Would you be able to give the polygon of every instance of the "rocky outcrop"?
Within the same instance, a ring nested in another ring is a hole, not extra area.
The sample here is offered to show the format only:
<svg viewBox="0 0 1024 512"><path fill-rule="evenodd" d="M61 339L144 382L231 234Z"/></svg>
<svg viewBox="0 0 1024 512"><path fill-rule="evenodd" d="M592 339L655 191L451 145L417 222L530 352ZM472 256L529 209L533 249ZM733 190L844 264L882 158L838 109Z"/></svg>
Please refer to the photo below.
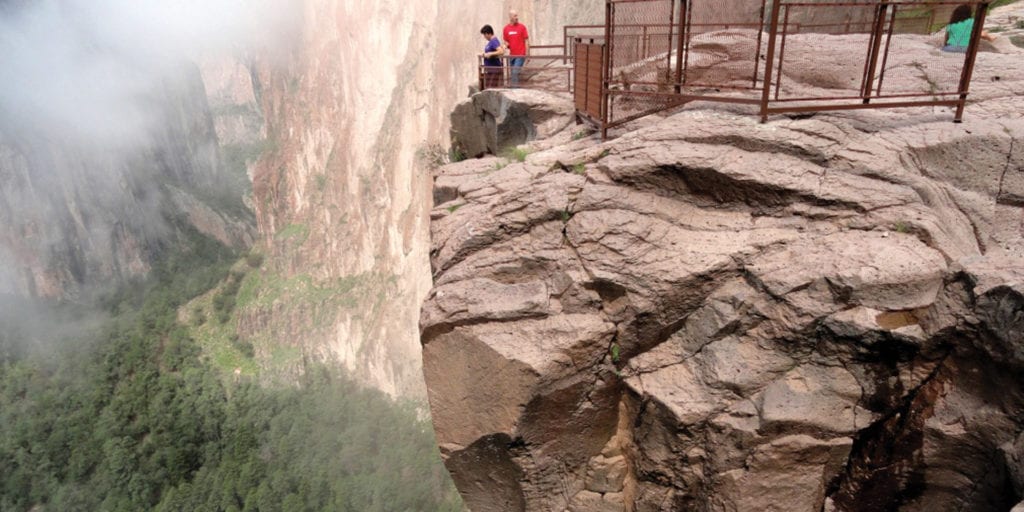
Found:
<svg viewBox="0 0 1024 512"><path fill-rule="evenodd" d="M566 128L572 121L574 109L570 98L538 90L515 89L506 91L490 90L475 94L456 105L451 115L451 139L454 150L462 155L475 158L488 154L496 155L515 147L539 139L546 139Z"/></svg>
<svg viewBox="0 0 1024 512"><path fill-rule="evenodd" d="M756 118L696 105L664 119L646 120L605 144L563 136L538 144L522 164L492 157L451 164L437 172L431 230L434 285L420 316L425 370L438 442L456 483L473 512L507 510L710 511L1008 510L1022 500L1020 436L1024 426L1024 287L1024 207L1013 198L1024 192L1024 123L1016 120L1024 105L1006 92L1020 87L1021 70L983 55L975 79L977 99L963 125L927 111L849 113L758 123Z"/></svg>

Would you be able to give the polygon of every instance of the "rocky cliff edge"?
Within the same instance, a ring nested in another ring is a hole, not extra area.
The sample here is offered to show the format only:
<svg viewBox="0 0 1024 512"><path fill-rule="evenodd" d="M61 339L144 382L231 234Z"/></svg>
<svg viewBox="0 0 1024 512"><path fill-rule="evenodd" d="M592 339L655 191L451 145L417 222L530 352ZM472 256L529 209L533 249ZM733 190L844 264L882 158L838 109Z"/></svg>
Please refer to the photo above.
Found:
<svg viewBox="0 0 1024 512"><path fill-rule="evenodd" d="M571 126L533 144L529 156L474 159L442 167L435 176L431 263L435 283L420 316L425 372L439 445L470 510L670 511L1009 510L1024 494L1024 174L1024 74L1018 61L983 54L975 78L974 101L963 124L953 124L949 111L924 109L774 119L761 125L754 116L695 105L673 115L643 121L605 144ZM466 106L551 103L544 112L558 112L569 101L516 90ZM489 115L496 127L513 107L505 105Z"/></svg>

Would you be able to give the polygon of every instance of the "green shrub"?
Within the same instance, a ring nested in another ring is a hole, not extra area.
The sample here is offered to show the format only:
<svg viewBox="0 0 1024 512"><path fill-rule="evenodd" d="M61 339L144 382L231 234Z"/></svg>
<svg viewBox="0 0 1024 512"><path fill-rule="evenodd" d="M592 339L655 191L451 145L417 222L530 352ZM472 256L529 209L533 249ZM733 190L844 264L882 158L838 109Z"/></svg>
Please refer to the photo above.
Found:
<svg viewBox="0 0 1024 512"><path fill-rule="evenodd" d="M501 155L509 160L521 163L525 161L527 157L531 152L528 148L513 147L505 150Z"/></svg>
<svg viewBox="0 0 1024 512"><path fill-rule="evenodd" d="M257 269L261 267L264 261L265 257L262 253L254 251L249 253L246 257L246 263L250 268Z"/></svg>

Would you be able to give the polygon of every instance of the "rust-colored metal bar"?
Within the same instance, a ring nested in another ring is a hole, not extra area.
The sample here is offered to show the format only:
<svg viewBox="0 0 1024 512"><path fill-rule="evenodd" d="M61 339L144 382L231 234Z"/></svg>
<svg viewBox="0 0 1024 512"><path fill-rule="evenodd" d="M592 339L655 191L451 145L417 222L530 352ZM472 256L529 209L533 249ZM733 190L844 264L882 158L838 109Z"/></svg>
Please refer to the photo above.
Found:
<svg viewBox="0 0 1024 512"><path fill-rule="evenodd" d="M980 43L981 37L989 3L987 2L982 2L976 5L975 19L970 42L965 57L965 63L960 82L959 91L960 96L957 104L954 118L954 122L962 122L963 113L966 105L966 101Z"/></svg>
<svg viewBox="0 0 1024 512"><path fill-rule="evenodd" d="M485 76L484 59L483 57L478 57L478 78L479 82L478 87L480 91L486 90Z"/></svg>
<svg viewBox="0 0 1024 512"><path fill-rule="evenodd" d="M772 4L772 10L769 34L769 39L766 60L766 65L764 85L760 105L760 114L762 123L767 122L769 102L772 83L772 68L775 55L775 48L778 31L779 13L781 0L771 0Z"/></svg>
<svg viewBox="0 0 1024 512"><path fill-rule="evenodd" d="M876 6L875 25L873 29L867 63L867 69L862 86L863 103L870 104L871 92L873 88L874 75L876 71L880 49L885 20L885 14L888 4L886 3L881 3Z"/></svg>
<svg viewBox="0 0 1024 512"><path fill-rule="evenodd" d="M608 126L610 119L610 102L609 89L611 73L611 67L613 63L615 46L613 38L614 34L613 28L615 11L614 10L615 6L612 0L606 0L605 29L605 43L602 48L602 65L600 109L601 129L601 137L603 141L607 139Z"/></svg>
<svg viewBox="0 0 1024 512"><path fill-rule="evenodd" d="M575 80L579 82L581 78L585 80L585 72L586 60L585 56L580 53L586 50L581 49L582 43L575 43L573 52L577 57L573 66L576 70ZM581 84L578 83L574 85L573 97L575 109L577 113L585 109L587 92L584 84L581 88Z"/></svg>
<svg viewBox="0 0 1024 512"><path fill-rule="evenodd" d="M797 7L874 7L881 4L878 2L834 2L836 3L816 1L818 2L786 2L788 6ZM930 6L947 5L975 4L971 1L948 1L924 2L920 0L908 0L906 1L896 1L884 2L888 5L904 5L912 7L926 5Z"/></svg>
<svg viewBox="0 0 1024 512"><path fill-rule="evenodd" d="M679 5L680 14L679 15L679 22L678 39L676 43L676 64L673 78L674 86L673 90L677 94L681 93L683 66L683 58L684 52L685 36L688 31L686 24L689 0L680 0ZM671 54L671 48L669 53Z"/></svg>
<svg viewBox="0 0 1024 512"><path fill-rule="evenodd" d="M756 88L757 84L758 73L760 69L760 55L762 43L762 39L764 30L765 15L767 0L762 0L762 4L759 13L759 22L757 26L757 43L754 58L754 69L751 88Z"/></svg>
<svg viewBox="0 0 1024 512"><path fill-rule="evenodd" d="M867 105L860 103L833 105L783 106L785 107L774 107L767 109L770 114L784 113L788 112L793 113L797 113L867 109L897 108L914 107L943 106L956 106L959 100L947 100L941 101L927 100L925 101L909 101L881 103L877 102Z"/></svg>
<svg viewBox="0 0 1024 512"><path fill-rule="evenodd" d="M671 70L672 44L675 26L674 27L675 19L675 0L670 0L669 17L669 32L667 40L666 65L666 71Z"/></svg>
<svg viewBox="0 0 1024 512"><path fill-rule="evenodd" d="M880 96L882 89L888 58L890 52L892 36L896 29L896 18L898 10L898 6L893 6L888 29L888 33L886 39L885 48L882 59L882 65L879 73L878 84L875 96Z"/></svg>
<svg viewBox="0 0 1024 512"><path fill-rule="evenodd" d="M700 82L691 82L686 84L687 87L704 87L729 90L746 91L754 89L746 85L737 85L719 84ZM629 82L631 86L658 86L663 84L659 82L647 81L633 81ZM610 83L617 84L622 83L613 79Z"/></svg>
<svg viewBox="0 0 1024 512"><path fill-rule="evenodd" d="M683 94L677 95L671 92L643 91L613 91L611 96L642 97L655 97L668 98L681 97L689 101L695 100L742 104L759 105L761 101L757 98L736 96L713 96L698 94Z"/></svg>
<svg viewBox="0 0 1024 512"><path fill-rule="evenodd" d="M820 96L793 98L782 98L778 100L773 100L773 103L792 103L822 101L847 101L862 100L862 96L858 95L842 96ZM876 96L872 99L915 98L932 98L938 96L953 96L959 94L955 92L941 92L933 93L930 92L926 93L911 93Z"/></svg>
<svg viewBox="0 0 1024 512"><path fill-rule="evenodd" d="M775 100L778 100L781 92L782 75L782 71L784 64L785 50L788 33L790 9L788 5L784 5L785 11L782 33L782 39L779 54L779 58L775 88Z"/></svg>
<svg viewBox="0 0 1024 512"><path fill-rule="evenodd" d="M693 10L692 0L683 0L688 3L687 10L686 8L687 14L686 23L687 29L685 30L686 34L684 40L683 56L684 62L682 71L684 79L681 83L685 84L688 73L689 55L689 49L692 38L693 30L692 18Z"/></svg>

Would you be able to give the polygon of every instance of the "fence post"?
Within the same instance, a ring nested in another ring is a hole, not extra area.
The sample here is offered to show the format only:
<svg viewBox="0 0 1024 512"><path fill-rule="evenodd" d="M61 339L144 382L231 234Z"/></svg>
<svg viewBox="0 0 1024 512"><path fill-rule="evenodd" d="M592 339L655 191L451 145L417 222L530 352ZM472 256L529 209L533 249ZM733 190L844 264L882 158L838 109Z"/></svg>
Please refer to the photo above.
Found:
<svg viewBox="0 0 1024 512"><path fill-rule="evenodd" d="M666 74L671 74L671 58L674 32L675 28L675 8L676 0L670 0L671 7L670 7L669 12L668 35L666 43L667 50L666 55ZM660 80L657 77L656 82Z"/></svg>
<svg viewBox="0 0 1024 512"><path fill-rule="evenodd" d="M568 37L568 25L563 26L563 55L570 56L570 47L572 45L574 53L575 44L570 44ZM567 60L563 58L563 65L567 65Z"/></svg>
<svg viewBox="0 0 1024 512"><path fill-rule="evenodd" d="M684 52L684 44L685 40L684 35L687 31L687 26L686 22L687 16L687 6L688 0L680 0L679 29L676 53L676 67L673 79L674 83L674 92L679 95L681 92Z"/></svg>
<svg viewBox="0 0 1024 512"><path fill-rule="evenodd" d="M886 41L882 59L882 65L880 70L876 95L880 96L882 93L882 88L884 81L885 73L891 46L891 40L896 28L897 13L899 9L899 6L893 4L891 17L889 23L889 29L886 37Z"/></svg>
<svg viewBox="0 0 1024 512"><path fill-rule="evenodd" d="M687 28L683 44L683 49L684 53L683 60L683 67L682 74L685 78L688 74L689 45L692 38L693 27L692 20L692 16L693 12L692 5L688 5L686 12L686 18L685 23ZM685 2L690 2L690 0L682 0Z"/></svg>
<svg viewBox="0 0 1024 512"><path fill-rule="evenodd" d="M770 97L771 87L772 82L771 78L778 27L780 4L782 0L771 0L772 4L772 8L768 47L767 51L765 76L760 107L761 123L767 122L768 111L767 113Z"/></svg>
<svg viewBox="0 0 1024 512"><path fill-rule="evenodd" d="M889 4L887 3L882 3L877 6L875 21L872 33L871 46L869 50L868 63L868 67L863 81L861 94L864 104L869 104L872 92L875 72L877 68L878 60L885 20L885 14Z"/></svg>
<svg viewBox="0 0 1024 512"><path fill-rule="evenodd" d="M789 34L790 5L784 5L785 15L783 16L782 37L779 52L779 61L776 73L777 79L776 77L775 99L778 100L780 96L782 76L787 38Z"/></svg>
<svg viewBox="0 0 1024 512"><path fill-rule="evenodd" d="M980 43L981 35L989 4L987 1L976 5L976 11L974 24L970 42L967 50L965 63L959 86L959 99L957 105L954 121L958 123L962 121L963 114L970 84Z"/></svg>
<svg viewBox="0 0 1024 512"><path fill-rule="evenodd" d="M602 140L606 140L610 118L611 103L609 94L611 74L612 61L614 53L614 33L613 35L614 5L613 0L606 0L605 33L605 44L601 46L602 58L602 70L600 111L601 115L601 134Z"/></svg>
<svg viewBox="0 0 1024 512"><path fill-rule="evenodd" d="M760 60L763 34L765 27L765 7L767 3L767 0L762 0L762 4L759 13L759 20L757 39L757 47L755 53L755 63L752 81L752 88L756 88L756 83L760 66ZM685 5L686 0L683 0Z"/></svg>

